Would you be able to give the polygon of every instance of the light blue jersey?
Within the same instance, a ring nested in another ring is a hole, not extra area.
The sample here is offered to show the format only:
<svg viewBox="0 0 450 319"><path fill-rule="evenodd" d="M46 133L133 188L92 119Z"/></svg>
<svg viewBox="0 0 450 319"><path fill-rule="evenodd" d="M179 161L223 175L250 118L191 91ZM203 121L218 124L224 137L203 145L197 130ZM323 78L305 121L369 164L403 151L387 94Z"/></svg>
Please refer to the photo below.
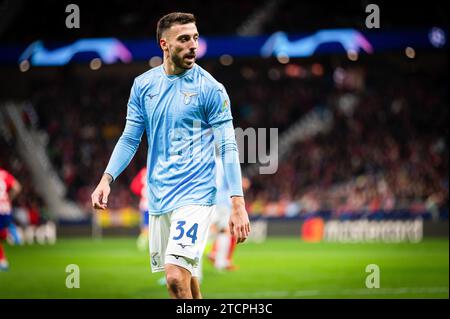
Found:
<svg viewBox="0 0 450 319"><path fill-rule="evenodd" d="M230 191L227 182L225 178L225 174L222 162L222 160L217 155L216 160L216 185L217 189L216 204L218 206L226 207L227 208L231 208L231 203L229 191Z"/></svg>
<svg viewBox="0 0 450 319"><path fill-rule="evenodd" d="M216 203L216 188L214 144L218 144L219 153L223 159L228 158L224 163L224 168L230 188L230 195L242 196L241 175L230 107L230 101L224 86L218 82L206 71L197 65L179 75L167 75L162 65L144 73L136 78L132 87L127 110L126 126L113 152L105 172L109 174L115 179L127 166L136 152L145 129L148 138L147 177L149 196L149 214L156 215L166 213L183 206L192 204L205 205L212 205Z"/></svg>

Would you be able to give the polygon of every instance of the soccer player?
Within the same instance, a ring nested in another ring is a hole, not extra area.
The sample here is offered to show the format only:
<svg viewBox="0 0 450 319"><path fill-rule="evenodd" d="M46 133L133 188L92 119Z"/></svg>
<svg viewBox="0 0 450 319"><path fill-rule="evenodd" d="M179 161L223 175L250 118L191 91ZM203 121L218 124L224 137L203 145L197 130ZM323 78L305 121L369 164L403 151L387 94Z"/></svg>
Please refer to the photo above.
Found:
<svg viewBox="0 0 450 319"><path fill-rule="evenodd" d="M163 64L144 73L136 78L132 87L127 109L126 125L100 181L92 195L93 208L106 209L111 184L127 166L136 152L144 130L148 141L147 171L147 182L149 190L150 238L151 267L153 272L165 271L168 292L172 298L202 298L197 277L199 262L204 250L216 199L214 146L218 147L230 191L232 209L229 222L231 233L236 236L238 244L244 242L251 230L243 195L240 165L232 120L229 98L223 85L216 81L210 74L195 63L199 35L194 14L174 12L162 17L157 23L157 40L163 52Z"/></svg>
<svg viewBox="0 0 450 319"><path fill-rule="evenodd" d="M6 271L9 267L7 259L2 244L2 242L6 241L8 232L8 228L11 222L11 213L12 207L11 202L20 192L22 188L20 183L8 172L0 167L0 271Z"/></svg>
<svg viewBox="0 0 450 319"><path fill-rule="evenodd" d="M140 233L137 240L137 246L139 250L147 250L148 246L148 229L149 225L148 204L148 199L147 192L148 192L146 179L147 173L146 166L139 171L139 172L133 179L130 188L133 193L140 197L139 208L141 215L141 222Z"/></svg>

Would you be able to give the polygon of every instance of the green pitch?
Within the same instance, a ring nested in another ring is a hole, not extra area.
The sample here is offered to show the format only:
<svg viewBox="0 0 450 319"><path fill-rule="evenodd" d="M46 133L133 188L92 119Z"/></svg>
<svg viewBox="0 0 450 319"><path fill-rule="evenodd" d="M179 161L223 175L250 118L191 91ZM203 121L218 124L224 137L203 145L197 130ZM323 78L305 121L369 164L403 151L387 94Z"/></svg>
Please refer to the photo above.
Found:
<svg viewBox="0 0 450 319"><path fill-rule="evenodd" d="M241 268L234 272L217 272L205 258L202 288L205 298L369 298L449 298L449 240L427 240L418 244L361 244L305 243L298 239L271 239L262 244L248 243L237 247L235 261ZM137 251L135 239L130 238L94 240L86 239L61 239L53 246L6 246L11 268L8 272L0 272L0 298L168 298L166 288L157 284L163 273L154 274L150 273L148 253ZM80 289L66 289L66 266L70 264L77 264L80 270ZM368 289L365 284L367 275L366 266L370 264L377 264L380 270L380 288Z"/></svg>

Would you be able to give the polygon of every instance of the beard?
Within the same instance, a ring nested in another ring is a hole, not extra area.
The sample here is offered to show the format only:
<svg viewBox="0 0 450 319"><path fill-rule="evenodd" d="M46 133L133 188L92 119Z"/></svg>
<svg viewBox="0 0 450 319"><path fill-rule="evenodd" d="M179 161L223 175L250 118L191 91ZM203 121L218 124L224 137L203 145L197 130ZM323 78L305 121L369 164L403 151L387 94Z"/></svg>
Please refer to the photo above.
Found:
<svg viewBox="0 0 450 319"><path fill-rule="evenodd" d="M194 61L191 63L187 63L184 61L184 57L179 56L175 54L171 54L171 57L170 57L175 66L178 68L187 70L192 68L195 63L195 58Z"/></svg>

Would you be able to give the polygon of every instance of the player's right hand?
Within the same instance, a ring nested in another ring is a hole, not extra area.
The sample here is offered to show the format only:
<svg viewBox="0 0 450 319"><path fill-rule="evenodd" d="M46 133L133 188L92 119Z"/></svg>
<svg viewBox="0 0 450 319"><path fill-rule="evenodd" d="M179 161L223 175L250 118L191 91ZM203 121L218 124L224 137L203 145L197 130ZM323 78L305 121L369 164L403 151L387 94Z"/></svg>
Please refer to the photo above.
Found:
<svg viewBox="0 0 450 319"><path fill-rule="evenodd" d="M92 207L95 209L101 209L103 210L107 208L108 197L110 193L111 189L108 181L103 178L102 179L94 191L91 196L92 203Z"/></svg>

